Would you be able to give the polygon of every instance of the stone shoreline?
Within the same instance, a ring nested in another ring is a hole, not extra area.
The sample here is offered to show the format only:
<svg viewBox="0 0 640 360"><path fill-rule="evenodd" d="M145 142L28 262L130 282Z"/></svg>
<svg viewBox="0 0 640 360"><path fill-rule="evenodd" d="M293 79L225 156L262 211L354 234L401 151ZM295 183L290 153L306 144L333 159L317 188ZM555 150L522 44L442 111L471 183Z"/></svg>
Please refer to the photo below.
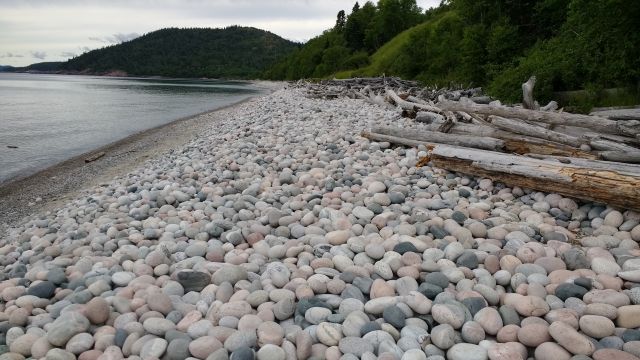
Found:
<svg viewBox="0 0 640 360"><path fill-rule="evenodd" d="M30 215L41 214L59 207L80 195L82 190L104 183L110 182L113 178L136 169L147 160L174 148L180 147L211 126L211 122L223 121L233 107L250 100L254 97L239 102L200 114L179 119L163 125L140 132L46 168L28 176L10 180L0 184L0 237L2 237L7 228L19 225L20 221ZM269 82L255 82L256 86L272 91L283 86L281 83ZM102 152L106 155L86 164L85 159Z"/></svg>
<svg viewBox="0 0 640 360"><path fill-rule="evenodd" d="M305 89L285 89L204 116L165 149L152 146L159 138L149 137L148 150L106 173L106 178L7 231L0 244L0 360L25 358L68 359L402 359L637 359L640 355L640 214L518 188L510 188L490 180L461 176L428 166L415 167L427 149L405 149L366 140L357 134L372 125L421 126L386 109L353 99L321 100L305 98Z"/></svg>

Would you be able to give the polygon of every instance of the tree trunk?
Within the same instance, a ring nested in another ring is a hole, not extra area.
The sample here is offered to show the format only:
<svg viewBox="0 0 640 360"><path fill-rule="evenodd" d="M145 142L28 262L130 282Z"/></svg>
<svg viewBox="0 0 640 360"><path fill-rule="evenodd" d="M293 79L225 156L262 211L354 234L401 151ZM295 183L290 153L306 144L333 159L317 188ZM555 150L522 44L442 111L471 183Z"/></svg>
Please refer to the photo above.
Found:
<svg viewBox="0 0 640 360"><path fill-rule="evenodd" d="M511 119L515 118L556 125L567 125L588 128L600 132L617 134L621 134L634 137L640 130L633 124L628 125L603 118L586 115L567 113L547 112L511 107L474 104L445 100L441 100L435 106L442 110L459 111L488 115L495 115ZM628 121L625 123L632 123Z"/></svg>
<svg viewBox="0 0 640 360"><path fill-rule="evenodd" d="M534 100L533 93L534 88L536 81L536 76L531 76L526 82L522 84L523 96L523 108L528 109L539 110Z"/></svg>
<svg viewBox="0 0 640 360"><path fill-rule="evenodd" d="M582 141L576 137L545 129L544 127L528 124L522 121L508 119L497 116L489 116L488 121L492 124L500 129L512 132L513 133L539 138L575 147L579 147L581 145Z"/></svg>
<svg viewBox="0 0 640 360"><path fill-rule="evenodd" d="M444 133L420 130L389 127L376 127L371 130L372 133L419 141L426 143L436 143L490 150L499 150L503 148L504 142L500 140L489 137L466 135L456 135Z"/></svg>
<svg viewBox="0 0 640 360"><path fill-rule="evenodd" d="M597 155L576 148L542 139L530 137L525 135L520 135L497 129L488 126L465 124L458 123L452 128L451 133L456 134L472 134L478 136L484 136L504 140L504 152L519 154L526 154L531 153L547 155L560 156L577 157L589 159L598 159Z"/></svg>
<svg viewBox="0 0 640 360"><path fill-rule="evenodd" d="M576 163L565 164L557 161L536 159L520 156L508 155L491 151L466 149L442 145L437 145L432 148L428 159L434 166L453 171L500 181L510 186L516 186L554 193L586 200L600 202L626 209L640 211L640 166L636 165L580 159Z"/></svg>
<svg viewBox="0 0 640 360"><path fill-rule="evenodd" d="M397 106L401 107L402 109L423 110L437 113L441 113L441 110L436 107L429 105L411 102L401 99L394 91L390 89L386 89L386 94L395 102Z"/></svg>

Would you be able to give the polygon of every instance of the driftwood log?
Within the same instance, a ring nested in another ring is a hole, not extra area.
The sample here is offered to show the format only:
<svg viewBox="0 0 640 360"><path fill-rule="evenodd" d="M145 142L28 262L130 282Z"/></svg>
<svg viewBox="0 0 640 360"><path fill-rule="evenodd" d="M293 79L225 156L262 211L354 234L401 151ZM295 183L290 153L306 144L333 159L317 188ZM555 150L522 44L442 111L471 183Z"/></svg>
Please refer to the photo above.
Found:
<svg viewBox="0 0 640 360"><path fill-rule="evenodd" d="M87 163L95 161L102 157L107 153L103 152L99 152L94 154L84 159L85 163Z"/></svg>
<svg viewBox="0 0 640 360"><path fill-rule="evenodd" d="M526 109L532 109L537 110L538 108L533 96L533 92L536 81L536 76L531 76L526 82L522 84L523 96L523 107Z"/></svg>
<svg viewBox="0 0 640 360"><path fill-rule="evenodd" d="M504 147L504 141L490 137L467 135L451 134L420 130L386 127L376 127L371 130L371 133L415 140L427 143L436 143L490 150L502 150Z"/></svg>
<svg viewBox="0 0 640 360"><path fill-rule="evenodd" d="M516 186L560 194L586 200L606 203L613 206L640 211L640 165L624 164L620 163L581 159L571 159L569 164L554 160L543 160L522 156L518 156L483 150L468 149L443 145L438 145L431 148L428 159L434 166L453 171L500 181L510 186Z"/></svg>
<svg viewBox="0 0 640 360"><path fill-rule="evenodd" d="M499 138L502 144L502 148L505 152L522 155L527 154L539 154L552 156L577 157L587 159L598 159L598 155L565 146L561 144L557 144L542 140L515 135L509 137ZM440 144L456 145L448 141L440 135L449 135L436 133L438 136L434 138L433 135L425 135L425 133L433 133L429 131L404 130L400 133L393 130L386 131L379 128L375 128L370 131L365 131L360 135L373 141L384 142L388 142L393 144L412 147L416 147L422 145L428 148ZM459 146L463 142L469 144L473 143L462 140L458 142ZM474 138L478 138L484 136L479 134ZM456 135L459 136L467 136L465 135ZM452 134L448 136L456 136Z"/></svg>
<svg viewBox="0 0 640 360"><path fill-rule="evenodd" d="M529 124L523 121L512 120L497 116L491 115L493 116L489 116L488 121L497 128L517 134L531 136L571 146L578 147L583 143L579 138L547 129L543 127Z"/></svg>
<svg viewBox="0 0 640 360"><path fill-rule="evenodd" d="M532 110L513 107L486 105L466 102L460 102L445 100L441 100L435 106L441 110L458 111L487 115L494 115L511 119L519 119L556 125L565 125L582 127L605 133L620 134L630 136L635 136L638 131L632 121L620 122L599 117L579 114Z"/></svg>

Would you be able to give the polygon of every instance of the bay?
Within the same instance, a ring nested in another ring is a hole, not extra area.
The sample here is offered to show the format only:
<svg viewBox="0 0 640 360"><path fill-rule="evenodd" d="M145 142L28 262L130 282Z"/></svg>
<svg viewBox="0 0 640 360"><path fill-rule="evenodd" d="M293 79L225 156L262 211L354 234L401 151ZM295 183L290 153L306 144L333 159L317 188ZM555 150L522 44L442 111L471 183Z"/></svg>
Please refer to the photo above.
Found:
<svg viewBox="0 0 640 360"><path fill-rule="evenodd" d="M132 78L101 77L91 76L0 73L0 184L29 175L60 162L142 131L160 126L176 120L230 105L266 91L252 82L182 79Z"/></svg>

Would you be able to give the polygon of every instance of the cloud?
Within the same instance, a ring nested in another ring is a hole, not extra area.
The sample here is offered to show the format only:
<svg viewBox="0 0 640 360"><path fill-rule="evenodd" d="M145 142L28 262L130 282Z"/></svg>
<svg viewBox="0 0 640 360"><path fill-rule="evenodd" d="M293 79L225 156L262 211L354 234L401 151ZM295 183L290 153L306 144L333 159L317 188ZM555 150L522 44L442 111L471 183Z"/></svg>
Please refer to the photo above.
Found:
<svg viewBox="0 0 640 360"><path fill-rule="evenodd" d="M0 58L20 58L24 57L24 56L20 54L16 54L9 52L4 53L6 54L2 54L1 53Z"/></svg>
<svg viewBox="0 0 640 360"><path fill-rule="evenodd" d="M95 37L93 36L88 38L89 40L109 44L118 44L132 40L140 36L140 34L133 32L135 33L116 33L111 36L99 37Z"/></svg>
<svg viewBox="0 0 640 360"><path fill-rule="evenodd" d="M46 52L42 51L32 51L31 54L32 57L35 58L42 60L44 60L47 56Z"/></svg>
<svg viewBox="0 0 640 360"><path fill-rule="evenodd" d="M92 49L87 46L82 46L78 48L80 49L82 53L85 53L91 51Z"/></svg>

